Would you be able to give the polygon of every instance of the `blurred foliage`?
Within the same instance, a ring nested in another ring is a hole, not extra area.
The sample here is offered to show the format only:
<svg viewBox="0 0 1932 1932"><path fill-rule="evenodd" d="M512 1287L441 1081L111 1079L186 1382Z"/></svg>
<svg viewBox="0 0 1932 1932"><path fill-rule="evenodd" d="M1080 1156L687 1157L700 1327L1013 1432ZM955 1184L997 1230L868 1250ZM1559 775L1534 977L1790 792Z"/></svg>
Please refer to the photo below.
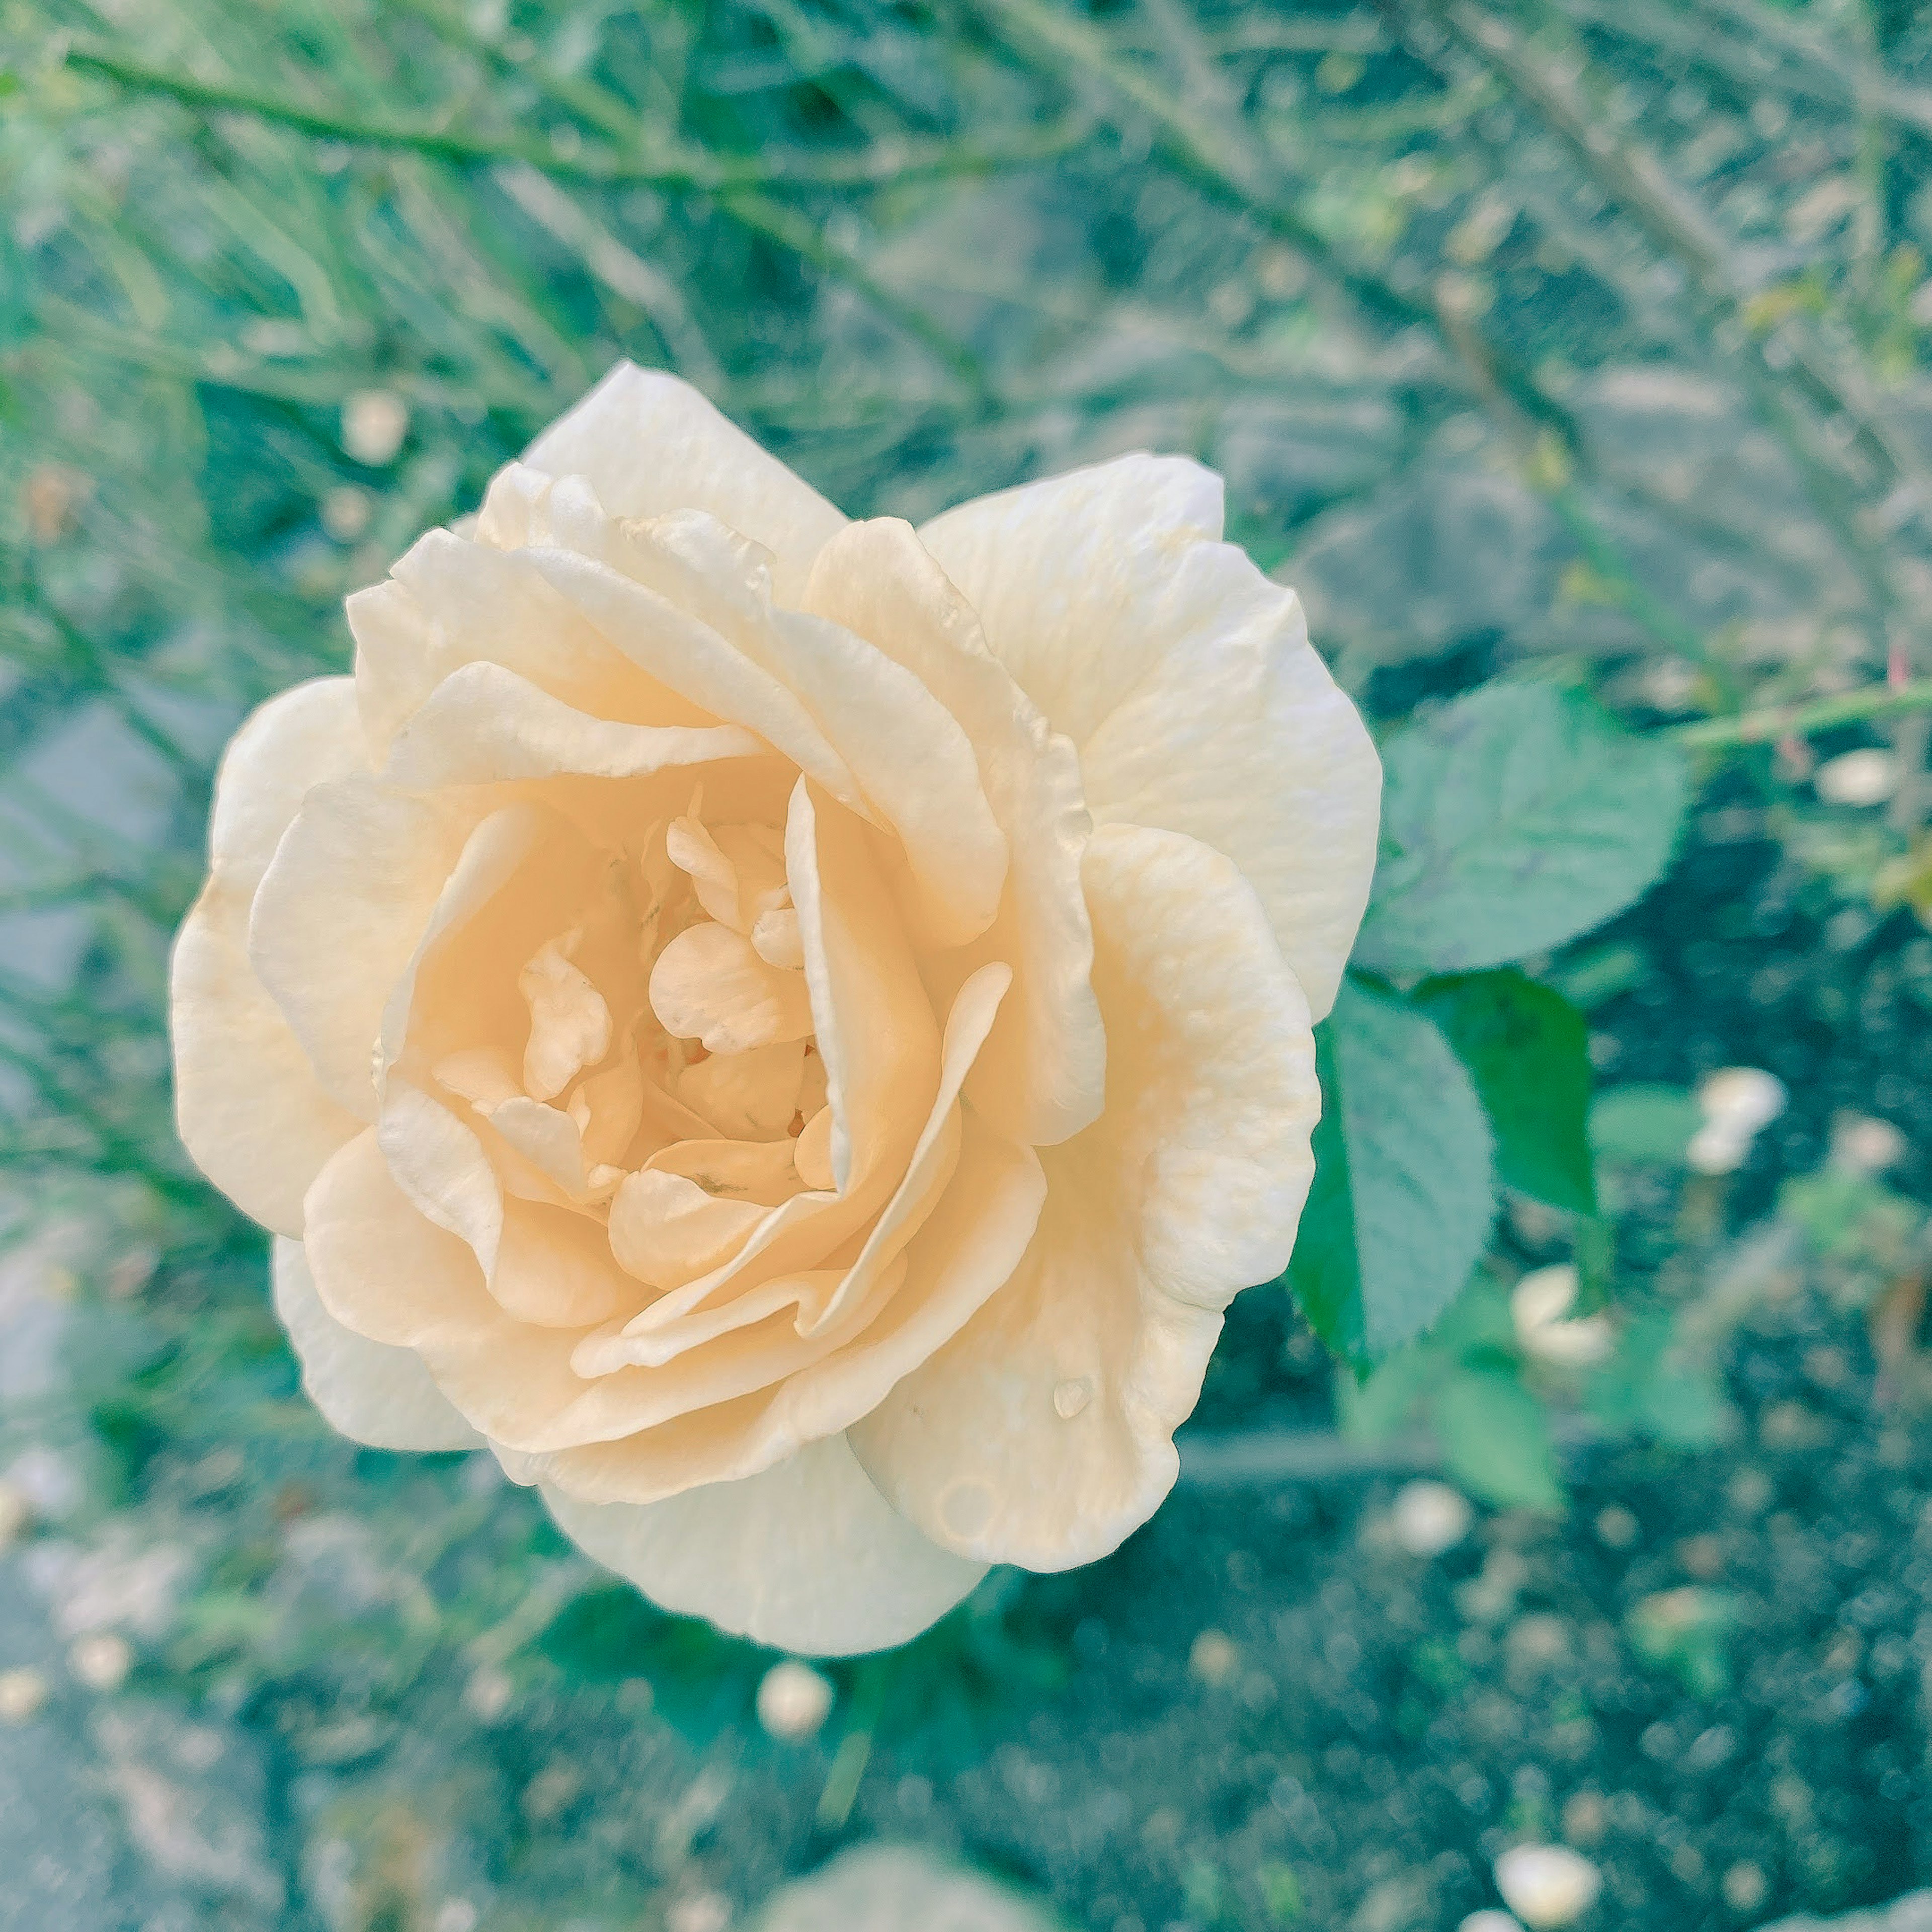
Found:
<svg viewBox="0 0 1932 1932"><path fill-rule="evenodd" d="M65 1456L80 1499L49 1489L37 1508L104 1550L128 1526L177 1553L176 1615L142 1667L226 1718L268 1712L294 1766L383 1765L406 1817L407 1710L482 1737L506 1698L628 1697L697 1735L744 1721L766 1660L613 1594L537 1517L460 1461L353 1452L308 1410L267 1305L259 1243L192 1175L171 1136L162 1020L167 940L194 891L214 760L245 710L291 680L348 663L340 604L428 526L472 508L490 473L621 356L679 370L849 512L922 515L974 493L1133 447L1192 452L1228 478L1230 535L1304 593L1318 641L1394 751L1441 738L1462 701L1561 716L1594 747L1668 734L1692 772L1693 839L1774 838L1804 912L1904 950L1932 900L1926 754L1932 620L1932 21L1899 0L1413 0L1259 8L1185 0L509 4L0 0L0 1138L13 1247L71 1274L59 1376L10 1397L0 1451ZM1471 1067L1462 1113L1495 1125L1502 1218L1475 1228L1427 1307L1396 1310L1378 1346L1424 1327L1489 1240L1490 1258L1429 1340L1394 1356L1352 1402L1432 1420L1462 1480L1499 1502L1555 1502L1554 1411L1678 1442L1716 1427L1706 1344L1683 1335L1610 1259L1623 1219L1650 1205L1692 1246L1702 1183L1681 1172L1696 1103L1678 1090L1627 1085L1596 1105L1598 1220L1573 1157L1538 1170L1437 980L1414 1004L1364 982L1359 1010L1454 1043ZM926 1726L966 1751L985 1712L1063 1670L1078 1599L998 1580L904 1660L838 1672L839 1711L812 1766L836 1821L877 1732ZM540 1828L569 1810L570 1767L520 1763L502 1743L463 1773L491 1794L506 1913L625 1912L651 1892L642 1865L583 1900ZM1832 1174L1787 1196L1785 1216L1869 1300L1909 1270L1924 1222L1901 1195ZM1630 1290L1610 1360L1574 1372L1535 1360L1510 1319L1506 1282L1568 1256L1592 1298ZM1629 940L1571 943L1626 892L1552 928L1511 982L1556 988L1586 1015L1648 970ZM404 1840L346 1874L287 1884L350 1900L330 1923L403 1924L415 1855ZM1700 1688L1721 1681L1723 1611L1676 1606L1634 1635ZM1540 1040L1574 1157L1583 1023L1545 1006ZM1415 974L1516 960L1509 946L1474 959L1389 952L1385 970ZM1298 1919L1302 1894L1285 1867L1264 1881L1274 1923Z"/></svg>

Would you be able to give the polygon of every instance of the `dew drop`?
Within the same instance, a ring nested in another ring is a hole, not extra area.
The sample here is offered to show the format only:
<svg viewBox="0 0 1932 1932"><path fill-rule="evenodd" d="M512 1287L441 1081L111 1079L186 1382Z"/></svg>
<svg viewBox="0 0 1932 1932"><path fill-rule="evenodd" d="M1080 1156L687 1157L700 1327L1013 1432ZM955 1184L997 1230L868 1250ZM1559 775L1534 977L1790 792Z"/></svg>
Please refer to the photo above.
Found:
<svg viewBox="0 0 1932 1932"><path fill-rule="evenodd" d="M1091 1379L1084 1377L1066 1379L1059 1383L1054 1390L1053 1402L1057 1414L1064 1420L1072 1420L1084 1410L1090 1400L1094 1390Z"/></svg>

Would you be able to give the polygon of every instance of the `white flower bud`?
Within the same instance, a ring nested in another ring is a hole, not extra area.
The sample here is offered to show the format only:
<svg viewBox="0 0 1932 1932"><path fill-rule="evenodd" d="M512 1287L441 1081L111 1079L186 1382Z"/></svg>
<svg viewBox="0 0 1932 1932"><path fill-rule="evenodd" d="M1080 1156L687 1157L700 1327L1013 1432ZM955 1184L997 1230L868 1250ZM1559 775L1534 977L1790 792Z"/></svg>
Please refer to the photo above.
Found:
<svg viewBox="0 0 1932 1932"><path fill-rule="evenodd" d="M0 1722L17 1724L27 1722L38 1714L47 1699L48 1687L42 1673L29 1667L20 1667L0 1672Z"/></svg>
<svg viewBox="0 0 1932 1932"><path fill-rule="evenodd" d="M1864 748L1846 752L1824 762L1815 773L1813 783L1818 796L1827 802L1853 806L1868 806L1882 802L1891 796L1897 784L1897 763L1892 753L1879 748Z"/></svg>
<svg viewBox="0 0 1932 1932"><path fill-rule="evenodd" d="M765 1730L776 1738L801 1742L815 1735L828 1717L833 1700L833 1687L820 1673L796 1660L787 1660L772 1666L760 1682L755 1699L758 1718Z"/></svg>
<svg viewBox="0 0 1932 1932"><path fill-rule="evenodd" d="M1405 1484L1394 1498L1392 1524L1396 1540L1405 1552L1419 1557L1433 1557L1456 1546L1467 1534L1474 1516L1471 1504L1459 1490L1442 1482L1420 1479Z"/></svg>
<svg viewBox="0 0 1932 1932"><path fill-rule="evenodd" d="M1566 1846L1526 1844L1510 1849L1496 1861L1496 1883L1507 1904L1532 1932L1546 1932L1572 1924L1592 1906L1601 1888L1601 1874L1592 1862Z"/></svg>
<svg viewBox="0 0 1932 1932"><path fill-rule="evenodd" d="M109 1694L118 1690L125 1681L134 1663L134 1652L124 1639L113 1633L100 1633L80 1639L70 1647L68 1660L74 1677L90 1688Z"/></svg>

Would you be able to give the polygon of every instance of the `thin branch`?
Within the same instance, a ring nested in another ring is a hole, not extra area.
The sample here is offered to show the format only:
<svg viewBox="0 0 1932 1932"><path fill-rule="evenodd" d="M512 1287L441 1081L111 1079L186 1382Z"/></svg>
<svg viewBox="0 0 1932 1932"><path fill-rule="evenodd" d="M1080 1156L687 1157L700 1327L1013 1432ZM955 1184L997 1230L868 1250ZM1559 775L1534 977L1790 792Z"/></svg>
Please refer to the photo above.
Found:
<svg viewBox="0 0 1932 1932"><path fill-rule="evenodd" d="M920 181L967 179L1039 164L1067 152L1088 137L1091 125L1080 116L1066 116L1012 142L978 148L954 142L883 142L851 155L722 157L699 152L672 150L654 158L560 147L554 142L480 135L422 122L360 116L316 108L257 90L211 82L94 48L73 47L66 54L69 66L108 78L130 91L164 97L199 110L236 112L350 146L409 152L462 165L524 164L555 177L594 185L644 185L714 195L740 191L886 188Z"/></svg>
<svg viewBox="0 0 1932 1932"><path fill-rule="evenodd" d="M1704 720L1667 729L1664 735L1681 745L1694 748L1729 748L1773 742L1788 736L1804 736L1846 724L1932 711L1932 680L1898 686L1872 687L1795 707L1775 709Z"/></svg>
<svg viewBox="0 0 1932 1932"><path fill-rule="evenodd" d="M1612 195L1658 248L1689 273L1694 292L1750 341L1754 357L1768 368L1762 333L1750 328L1743 311L1747 294L1735 281L1726 238L1694 200L1682 191L1646 148L1612 134L1591 114L1574 82L1535 56L1525 40L1510 25L1464 0L1433 0L1430 9L1471 54L1496 72L1570 149L1588 174ZM1791 354L1791 369L1814 404L1852 427L1856 446L1885 484L1925 484L1916 457L1802 331L1786 327L1780 337Z"/></svg>
<svg viewBox="0 0 1932 1932"><path fill-rule="evenodd" d="M1256 220L1304 255L1366 316L1392 329L1424 326L1468 367L1477 391L1497 393L1574 448L1577 432L1569 413L1515 358L1480 337L1439 294L1426 301L1406 293L1388 280L1343 260L1326 237L1274 188L1269 164L1217 122L1210 124L1141 69L1120 58L1105 33L1088 22L1039 0L992 0L988 11L1004 16L1021 38L1052 56L1070 83L1087 92L1097 88L1135 112L1126 118L1126 131L1136 132L1136 116L1150 122L1156 146L1176 172L1213 200Z"/></svg>

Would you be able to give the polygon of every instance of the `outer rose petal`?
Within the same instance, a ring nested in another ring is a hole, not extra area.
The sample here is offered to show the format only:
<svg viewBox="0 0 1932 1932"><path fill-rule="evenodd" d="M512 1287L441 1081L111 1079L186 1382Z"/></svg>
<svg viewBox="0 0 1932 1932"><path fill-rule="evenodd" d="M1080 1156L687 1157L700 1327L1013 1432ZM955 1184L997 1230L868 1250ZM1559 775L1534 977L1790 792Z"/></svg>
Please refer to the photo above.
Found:
<svg viewBox="0 0 1932 1932"><path fill-rule="evenodd" d="M1175 568L1191 548L1222 536L1223 496L1220 478L1189 459L1134 455L979 498L946 512L920 528L920 539L978 615L992 650L1056 728L1082 744L1178 639L1152 624Z"/></svg>
<svg viewBox="0 0 1932 1932"><path fill-rule="evenodd" d="M991 648L1058 729L1075 738L1095 822L1152 825L1186 833L1227 854L1253 884L1316 1017L1328 1011L1366 899L1376 850L1380 769L1364 728L1309 646L1298 602L1234 547L1222 545L1220 479L1185 459L1132 456L960 506L922 527L920 538L980 614Z"/></svg>
<svg viewBox="0 0 1932 1932"><path fill-rule="evenodd" d="M358 773L310 791L280 844L256 894L249 922L249 956L257 974L273 993L332 1100L362 1119L374 1119L376 1107L370 1061L392 992L411 962L430 914L456 864L474 819L387 788Z"/></svg>
<svg viewBox="0 0 1932 1932"><path fill-rule="evenodd" d="M556 476L584 476L613 517L640 519L692 508L706 512L772 553L776 591L783 602L796 602L817 550L844 524L842 513L726 418L694 388L668 373L645 370L621 363L584 399L537 439L523 458L529 466Z"/></svg>
<svg viewBox="0 0 1932 1932"><path fill-rule="evenodd" d="M263 872L308 788L359 769L363 753L351 680L340 677L304 683L262 705L242 728L222 760L210 832L210 879L178 935L172 960L170 1003L178 1132L196 1163L244 1212L283 1234L300 1234L302 1196L322 1166L357 1130L357 1122L326 1096L280 1010L254 975L245 949L250 904Z"/></svg>
<svg viewBox="0 0 1932 1932"><path fill-rule="evenodd" d="M904 522L881 519L850 524L820 552L807 592L812 608L859 634L916 676L963 726L977 756L986 795L1012 854L1004 896L994 925L951 967L961 977L992 959L1012 964L1017 983L968 1084L968 1096L1003 1132L1039 1146L1057 1143L1089 1124L1099 1112L1103 1084L1106 1038L1090 982L1094 940L1080 880L1081 860L1091 825L1072 742L1049 731L1042 713L988 649L976 616Z"/></svg>
<svg viewBox="0 0 1932 1932"><path fill-rule="evenodd" d="M850 1433L854 1449L886 1497L935 1540L963 1555L1052 1570L1097 1559L1148 1518L1172 1485L1178 1466L1171 1434L1192 1409L1229 1298L1286 1265L1313 1167L1308 1140L1320 1108L1307 1008L1254 894L1229 861L1192 838L1148 828L1096 831L1084 867L1096 946L1095 979L1110 1041L1106 1108L1094 1127L1043 1156L1049 1190L1038 1234L1015 1276L953 1340L904 1379Z"/></svg>
<svg viewBox="0 0 1932 1932"><path fill-rule="evenodd" d="M814 1442L760 1474L740 1481L707 1485L651 1505L591 1504L546 1488L545 1499L561 1528L585 1550L670 1610L706 1617L723 1629L788 1652L844 1656L891 1647L922 1631L969 1594L986 1568L937 1547L887 1504L866 1477L842 1436Z"/></svg>
<svg viewBox="0 0 1932 1932"><path fill-rule="evenodd" d="M397 1450L430 1451L466 1450L482 1447L482 1439L437 1390L421 1358L412 1350L372 1342L345 1328L326 1311L318 1298L300 1242L278 1238L274 1245L273 1278L274 1306L302 1366L303 1388L326 1418L339 1432L367 1446Z"/></svg>

